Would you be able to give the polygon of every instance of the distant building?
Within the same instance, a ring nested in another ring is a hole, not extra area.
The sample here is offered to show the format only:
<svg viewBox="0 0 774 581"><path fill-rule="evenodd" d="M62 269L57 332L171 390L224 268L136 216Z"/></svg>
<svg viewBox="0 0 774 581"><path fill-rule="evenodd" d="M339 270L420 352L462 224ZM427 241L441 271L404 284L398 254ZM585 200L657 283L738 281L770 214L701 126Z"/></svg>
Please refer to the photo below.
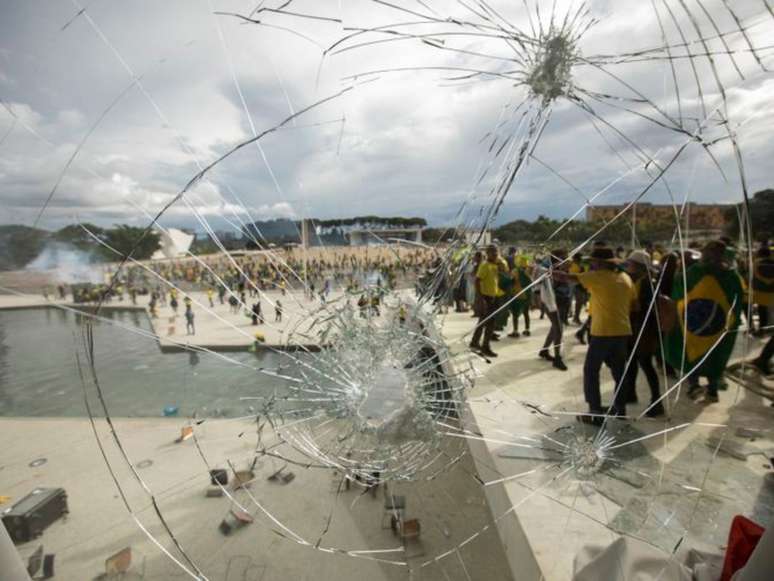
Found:
<svg viewBox="0 0 774 581"><path fill-rule="evenodd" d="M463 231L464 240L469 245L474 245L483 246L492 244L492 234L490 229L485 229L482 234L481 229L472 229L468 228Z"/></svg>
<svg viewBox="0 0 774 581"><path fill-rule="evenodd" d="M366 229L354 228L348 231L348 235L350 246L377 245L394 242L396 239L400 240L404 240L422 243L422 233L424 228L419 226L414 228L380 228Z"/></svg>
<svg viewBox="0 0 774 581"><path fill-rule="evenodd" d="M704 232L708 234L721 234L729 224L726 211L733 205L725 204L704 204L691 202L687 204L683 212L683 225L688 227L693 232ZM626 211L627 219L635 218L638 225L647 226L670 224L675 223L675 208L670 204L656 204L641 202ZM607 205L589 206L586 210L586 219L593 222L598 221L606 222L615 218L627 205L622 204L618 205ZM679 212L681 207L678 203L677 209Z"/></svg>

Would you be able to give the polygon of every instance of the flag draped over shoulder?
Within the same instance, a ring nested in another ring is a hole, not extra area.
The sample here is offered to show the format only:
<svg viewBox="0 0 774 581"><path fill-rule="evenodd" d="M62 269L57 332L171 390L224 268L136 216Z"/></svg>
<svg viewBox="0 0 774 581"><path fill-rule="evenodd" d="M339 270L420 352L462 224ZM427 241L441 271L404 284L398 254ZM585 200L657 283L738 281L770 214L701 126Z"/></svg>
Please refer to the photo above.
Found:
<svg viewBox="0 0 774 581"><path fill-rule="evenodd" d="M672 297L677 306L677 324L666 340L666 358L670 365L676 369L712 377L719 377L724 371L732 352L736 336L734 330L738 328L744 300L744 293L740 276L734 271L698 263L688 269L685 282L679 273L675 278ZM706 356L706 360L695 370L692 369ZM683 346L685 342L685 360L683 363Z"/></svg>

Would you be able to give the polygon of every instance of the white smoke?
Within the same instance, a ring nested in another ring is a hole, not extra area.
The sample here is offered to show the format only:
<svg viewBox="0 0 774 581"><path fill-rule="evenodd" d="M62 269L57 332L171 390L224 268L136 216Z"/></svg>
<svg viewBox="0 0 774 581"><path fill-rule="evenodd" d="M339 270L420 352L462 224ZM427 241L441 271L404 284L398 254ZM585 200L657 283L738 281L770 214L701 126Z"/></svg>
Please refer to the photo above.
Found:
<svg viewBox="0 0 774 581"><path fill-rule="evenodd" d="M55 273L55 279L59 282L68 284L83 283L99 283L103 282L102 270L97 266L97 261L91 252L81 250L69 244L57 242L52 242L47 244L41 253L30 263L26 266L25 270L38 272L45 271Z"/></svg>

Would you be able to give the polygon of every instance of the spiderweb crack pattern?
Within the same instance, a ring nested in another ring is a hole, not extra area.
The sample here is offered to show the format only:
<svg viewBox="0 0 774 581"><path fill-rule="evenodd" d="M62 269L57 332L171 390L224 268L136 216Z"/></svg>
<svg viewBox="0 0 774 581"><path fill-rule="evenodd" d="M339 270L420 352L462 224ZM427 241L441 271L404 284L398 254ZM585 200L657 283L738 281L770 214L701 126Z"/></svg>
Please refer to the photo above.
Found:
<svg viewBox="0 0 774 581"><path fill-rule="evenodd" d="M764 41L774 28L774 11L766 0L738 7L727 0L651 0L649 8L661 43L618 51L600 50L594 32L606 23L586 2L523 2L518 18L506 15L506 9L484 0L359 2L366 14L378 9L377 24L349 23L343 11L292 1L262 2L245 13L210 10L251 135L208 162L200 162L181 134L175 132L180 149L192 158L199 171L159 209L138 208L149 221L146 232L163 227L169 209L184 206L225 254L228 265L255 295L274 308L277 300L228 251L196 204L203 188L219 183L218 196L245 212L224 217L233 228L247 234L286 287L310 294L308 277L284 255L269 247L262 233L245 228L250 211L219 170L253 145L280 198L286 196L263 145L268 137L302 123L340 125L335 151L342 151L347 115L330 122L325 115L372 84L419 75L439 76L444 90L505 82L505 101L495 126L482 137L482 156L467 197L456 213L448 245L418 247L436 258L416 298L380 283L365 282L366 295L379 298L383 313L351 306L359 291L312 307L292 292L289 297L306 316L284 331L284 348L274 350L287 367L249 367L284 384L272 393L242 397L254 407L248 419L256 425L250 467L262 460L338 474L334 508L345 482L371 492L376 486L439 481L462 466L462 457L474 455L475 469L466 473L480 488L507 487L514 502L484 525L446 542L446 548L419 559L408 559L402 547L355 548L327 544L336 511L319 503L325 525L312 532L300 522L286 522L247 487L238 494L219 485L231 502L281 538L311 550L394 565L416 575L458 558L465 575L473 579L460 552L514 515L546 504L567 514L555 534L557 544L571 535L574 519L653 543L660 534L670 541L660 545L676 559L682 542L701 538L725 513L717 471L731 469L720 453L734 420L706 424L680 412L685 403L682 387L697 371L698 363L626 425L606 410L602 429L590 432L566 421L584 413L578 400L527 404L510 379L479 371L492 362L464 350L472 329L450 338L438 330L446 324L439 307L466 272L468 260L458 258L472 244L480 243L524 174L539 166L583 199L574 216L546 236L545 244L560 238L576 217L612 192L627 191L623 208L567 254L581 252L626 219L647 196L659 190L671 201L675 217L672 243L682 254L686 249L689 193L680 201L671 179L688 164L708 159L722 184L740 190L743 212L749 213L749 186L739 135L754 117L735 119L733 102L738 88L769 76L773 46ZM327 65L381 47L411 43L421 50L412 64L349 70L339 90L307 99L308 105L290 110L262 131L254 123L219 22L229 19L261 31L267 27L298 37L320 50L318 77L325 75ZM114 423L98 370L93 325L104 319L103 305L125 274L139 271L187 297L188 291L155 269L113 249L120 261L85 329L77 357L93 432L126 510L151 542L190 578L207 579L206 566L192 557L158 500L158 492L144 480ZM551 138L555 117L573 114L622 167L592 192L574 184L571 170L538 151ZM76 13L61 28L64 33L82 18L129 78L127 86L110 102L71 152L35 221L44 216L70 166L81 163L83 147L128 92L138 91L165 127L175 128L143 81L85 7L74 1ZM127 467L162 528L157 537L144 523L116 471ZM193 439L205 472L214 467L203 432L212 419L192 415ZM242 309L250 310L241 293L202 257L190 256ZM638 67L663 67L664 95L637 82ZM300 21L342 31L333 42L316 37ZM751 263L753 235L748 215L742 215L740 247L746 245ZM645 413L660 401L675 415L662 421L648 421ZM552 275L549 268L499 308L499 312ZM747 328L728 328L718 340L738 333L746 355L752 349ZM492 461L471 443L508 451L506 462ZM8 102L1 102L13 121L0 146L19 125L33 135ZM646 144L631 128L641 122L660 136ZM186 348L245 366L229 356L186 344ZM676 452L669 446L685 432L695 438ZM97 428L97 410L107 424L109 438ZM711 429L716 437L709 444L695 439ZM470 414L481 414L485 428L467 421ZM391 260L400 266L406 255L396 250ZM119 459L106 452L106 441L119 450ZM504 416L519 413L519 430ZM325 346L319 353L308 349L314 342ZM710 505L717 521L704 517ZM663 280L653 282L655 298ZM234 476L241 470L229 459ZM235 326L234 334L250 335Z"/></svg>

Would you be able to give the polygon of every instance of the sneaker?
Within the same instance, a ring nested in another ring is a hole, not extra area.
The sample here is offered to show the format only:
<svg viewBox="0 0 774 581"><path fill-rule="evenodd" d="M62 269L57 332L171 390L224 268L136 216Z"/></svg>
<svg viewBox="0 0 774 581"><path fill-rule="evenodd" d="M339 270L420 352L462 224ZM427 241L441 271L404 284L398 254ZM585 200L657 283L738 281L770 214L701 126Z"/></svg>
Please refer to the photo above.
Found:
<svg viewBox="0 0 774 581"><path fill-rule="evenodd" d="M554 359L550 354L548 350L549 349L544 348L539 351L539 357L540 357L548 361L553 361Z"/></svg>
<svg viewBox="0 0 774 581"><path fill-rule="evenodd" d="M511 333L507 336L514 338L518 338L520 337L520 333L516 331L515 331Z"/></svg>
<svg viewBox="0 0 774 581"><path fill-rule="evenodd" d="M556 368L560 370L565 371L568 369L566 365L563 361L561 357L555 357L552 364L554 368Z"/></svg>
<svg viewBox="0 0 774 581"><path fill-rule="evenodd" d="M651 418L665 416L665 410L662 404L662 402L658 402L647 410L645 413L646 416Z"/></svg>
<svg viewBox="0 0 774 581"><path fill-rule="evenodd" d="M473 343L470 343L469 346L470 349L474 351L480 351L481 347L477 344Z"/></svg>
<svg viewBox="0 0 774 581"><path fill-rule="evenodd" d="M522 334L525 336L530 336L531 334L529 330L524 330Z"/></svg>
<svg viewBox="0 0 774 581"><path fill-rule="evenodd" d="M495 358L499 356L489 348L482 348L480 352L483 355L491 358Z"/></svg>
<svg viewBox="0 0 774 581"><path fill-rule="evenodd" d="M687 392L688 397L695 400L704 392L703 388L699 385L691 385L688 389L688 394Z"/></svg>
<svg viewBox="0 0 774 581"><path fill-rule="evenodd" d="M579 331L575 333L576 340L577 339L581 344L585 345L586 343L584 333L580 331Z"/></svg>
<svg viewBox="0 0 774 581"><path fill-rule="evenodd" d="M717 403L719 402L719 398L718 394L711 394L707 393L702 400L706 403L712 404L713 403Z"/></svg>
<svg viewBox="0 0 774 581"><path fill-rule="evenodd" d="M497 342L500 341L500 337L499 336L495 334L491 339L491 341Z"/></svg>

